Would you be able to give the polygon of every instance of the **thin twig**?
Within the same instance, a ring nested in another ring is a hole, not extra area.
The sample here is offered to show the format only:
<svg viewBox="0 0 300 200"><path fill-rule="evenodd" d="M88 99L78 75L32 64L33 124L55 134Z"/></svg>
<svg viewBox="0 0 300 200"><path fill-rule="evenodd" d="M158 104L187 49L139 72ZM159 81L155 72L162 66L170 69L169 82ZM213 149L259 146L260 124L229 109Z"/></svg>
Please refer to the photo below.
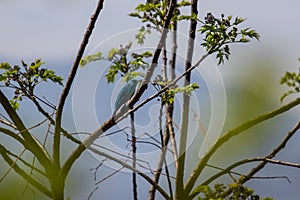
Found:
<svg viewBox="0 0 300 200"><path fill-rule="evenodd" d="M40 122L26 129L20 131L18 134L21 134L28 131L38 127L45 123L47 120L48 119L45 119Z"/></svg>
<svg viewBox="0 0 300 200"><path fill-rule="evenodd" d="M123 169L125 168L123 167L122 167L118 169L113 172L102 179L96 183L94 184L99 185L100 184L106 180L113 176L119 172Z"/></svg>
<svg viewBox="0 0 300 200"><path fill-rule="evenodd" d="M277 160L266 158L265 161L267 161L269 163L281 165L286 166L297 168L300 168L300 164L298 163L287 162L285 161Z"/></svg>
<svg viewBox="0 0 300 200"><path fill-rule="evenodd" d="M90 169L90 171L94 170L94 181L98 180L97 179L97 173L99 169L104 163L104 162L108 160L106 157L105 159L103 159L97 167Z"/></svg>
<svg viewBox="0 0 300 200"><path fill-rule="evenodd" d="M0 123L2 123L16 130L17 128L14 124L7 120L2 118L0 118Z"/></svg>
<svg viewBox="0 0 300 200"><path fill-rule="evenodd" d="M139 175L142 177L151 184L155 186L158 191L160 192L165 199L170 199L169 195L165 192L163 188L162 188L157 184L154 182L153 182L151 178L141 171L135 168L134 168L130 165L125 162L122 161L110 155L100 151L96 149L89 146L88 145L88 149L97 154L101 156L103 156L115 162L120 164L123 167L134 171Z"/></svg>
<svg viewBox="0 0 300 200"><path fill-rule="evenodd" d="M295 126L287 133L285 137L279 145L267 156L266 155L266 160L261 163L250 171L248 175L244 177L239 180L240 183L244 183L247 181L259 171L268 163L266 162L271 162L271 159L275 157L277 154L278 153L285 147L287 143L291 138L298 130L300 127L300 119ZM278 164L280 163L275 163Z"/></svg>
<svg viewBox="0 0 300 200"><path fill-rule="evenodd" d="M113 153L122 157L123 157L123 158L128 160L129 159L131 160L132 159L129 155L125 155L123 154L108 148L97 144L93 144L93 146L96 146L104 149L110 152L110 156L111 155L112 155L111 153ZM137 162L138 160L137 165L139 162L144 163L150 168L148 168L140 164L140 166L146 169L148 169L152 171L149 166L151 165L146 161L136 158L136 160Z"/></svg>
<svg viewBox="0 0 300 200"><path fill-rule="evenodd" d="M95 187L89 195L87 199L87 200L91 200L90 199L95 192L99 189L99 186Z"/></svg>
<svg viewBox="0 0 300 200"><path fill-rule="evenodd" d="M5 161L13 168L15 172L21 176L31 184L37 189L41 192L47 196L51 198L52 197L52 193L44 186L36 180L31 177L15 163L14 162L7 154L8 150L2 145L0 143L0 153Z"/></svg>
<svg viewBox="0 0 300 200"><path fill-rule="evenodd" d="M26 150L27 149L23 149L21 153L17 156L8 151L6 153L14 156L15 158L16 156L16 160L11 164L9 168L0 178L0 182L4 180L4 179L9 173L13 168L14 166L21 157Z"/></svg>
<svg viewBox="0 0 300 200"><path fill-rule="evenodd" d="M208 147L210 146L209 141L208 142L206 135L207 137L207 135L202 122L201 121L199 116L193 108L192 111L194 114L194 119L195 117L197 121L199 126L200 131L203 137L203 139L205 143L207 146Z"/></svg>

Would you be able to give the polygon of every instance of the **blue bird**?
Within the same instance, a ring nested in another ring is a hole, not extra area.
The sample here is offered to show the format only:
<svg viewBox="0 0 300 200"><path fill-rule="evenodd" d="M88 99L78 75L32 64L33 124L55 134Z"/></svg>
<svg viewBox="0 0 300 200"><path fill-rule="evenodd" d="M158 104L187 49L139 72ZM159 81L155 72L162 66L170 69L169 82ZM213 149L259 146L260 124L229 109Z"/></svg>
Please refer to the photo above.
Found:
<svg viewBox="0 0 300 200"><path fill-rule="evenodd" d="M116 99L114 106L114 114L121 108L123 104L127 104L126 103L134 94L137 86L139 82L138 80L129 80L123 87L119 93Z"/></svg>

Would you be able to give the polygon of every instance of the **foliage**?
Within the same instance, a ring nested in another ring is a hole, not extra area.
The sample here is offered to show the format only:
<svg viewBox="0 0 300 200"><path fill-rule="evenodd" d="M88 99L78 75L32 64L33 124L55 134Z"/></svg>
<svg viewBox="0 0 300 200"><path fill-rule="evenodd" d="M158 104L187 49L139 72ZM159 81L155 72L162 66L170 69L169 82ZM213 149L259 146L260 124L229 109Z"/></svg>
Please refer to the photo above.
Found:
<svg viewBox="0 0 300 200"><path fill-rule="evenodd" d="M120 48L112 48L109 52L107 58L103 57L101 52L98 52L94 54L88 55L83 58L80 63L82 63L82 67L88 64L89 63L98 61L103 60L107 60L111 62L110 68L105 76L108 82L109 83L113 83L115 80L118 73L120 73L123 78L124 76L124 80L127 81L131 79L136 78L139 76L143 76L145 75L141 72L137 72L140 68L144 70L145 69L149 66L149 64L145 59L149 58L153 55L150 51L146 51L141 53L136 53L134 52L130 54L129 52L132 45L131 41L130 43L125 46L121 45L120 44Z"/></svg>
<svg viewBox="0 0 300 200"><path fill-rule="evenodd" d="M212 53L217 51L218 64L224 63L224 56L228 61L230 54L230 49L228 44L233 43L246 43L250 41L249 38L254 38L258 40L260 36L256 31L249 28L245 28L240 30L236 27L246 20L237 16L233 21L233 16L229 16L225 18L224 14L221 15L221 19L217 19L209 12L205 18L205 22L199 30L201 34L205 34L204 41L201 45L207 49L205 50Z"/></svg>
<svg viewBox="0 0 300 200"><path fill-rule="evenodd" d="M213 189L211 187L206 185L200 186L197 188L197 192L200 192L200 196L202 196L197 199L200 200L273 200L270 198L266 198L260 199L259 195L255 195L253 190L237 183L227 184L229 185L219 184L215 184Z"/></svg>
<svg viewBox="0 0 300 200"><path fill-rule="evenodd" d="M83 67L89 63L99 61L104 59L104 57L103 57L101 52L97 52L97 53L85 56L85 57L80 60L80 66Z"/></svg>
<svg viewBox="0 0 300 200"><path fill-rule="evenodd" d="M283 94L283 96L279 99L282 101L283 101L285 97L289 96L291 94L299 93L300 91L300 67L298 72L286 72L285 74L281 79L279 84L286 85L290 88L290 90Z"/></svg>
<svg viewBox="0 0 300 200"><path fill-rule="evenodd" d="M177 93L187 94L185 95L191 96L194 90L199 88L199 85L195 83L193 83L186 86L180 88L178 85L174 85L165 90L160 96L160 98L162 102L163 105L170 104L171 104L174 102L175 96ZM165 87L170 82L164 82L161 76L159 75L158 75L153 82L153 84L158 91Z"/></svg>
<svg viewBox="0 0 300 200"><path fill-rule="evenodd" d="M129 14L129 16L139 18L142 23L146 23L146 25L141 26L141 27L136 35L136 38L138 42L138 44L144 44L144 40L146 39L146 34L151 34L151 29L157 30L157 31L161 32L164 24L165 18L167 14L168 10L167 11L169 1L162 1L156 2L158 1L154 2L149 2L145 4L140 4L135 8L135 12ZM174 13L171 20L172 22L176 22L186 20L188 20L192 18L198 18L194 15L183 15L180 13L180 9L191 5L190 1L186 1L185 0L178 2ZM169 29L173 28L173 23L170 23Z"/></svg>
<svg viewBox="0 0 300 200"><path fill-rule="evenodd" d="M124 47L121 44L119 49L115 48L111 49L108 55L107 59L112 62L112 64L109 69L107 74L105 75L108 82L114 82L116 77L117 73L121 73L121 76L126 76L125 79L128 80L134 78L135 78L140 75L143 76L143 74L139 72L135 72L140 69L140 68L145 69L149 66L148 62L144 60L152 56L152 54L150 51L146 51L140 54L138 53L134 53L134 52L129 55L129 51L131 47L132 43L130 42L129 44Z"/></svg>
<svg viewBox="0 0 300 200"><path fill-rule="evenodd" d="M135 40L136 38L138 44L143 45L146 38L147 33L148 34L151 34L151 31L149 26L145 27L146 26L141 26L141 27L135 37Z"/></svg>
<svg viewBox="0 0 300 200"><path fill-rule="evenodd" d="M0 82L4 82L5 86L9 87L14 89L14 97L9 101L14 109L18 109L19 101L22 101L22 97L27 97L31 99L35 98L34 91L36 86L42 82L46 82L49 80L55 83L62 85L63 78L59 76L52 70L45 68L40 67L46 63L41 61L41 59L36 59L35 62L32 62L29 67L22 59L22 68L17 65L12 66L6 62L0 63L0 68L3 72L0 75Z"/></svg>
<svg viewBox="0 0 300 200"><path fill-rule="evenodd" d="M145 4L140 4L135 8L135 12L128 14L132 17L136 17L142 21L140 22L146 23L146 27L154 29L159 31L163 31L160 29L162 29L166 15L167 15L168 10L169 1L161 1L158 3L154 2L154 3L150 2ZM176 6L176 9L172 17L171 21L175 21L188 20L192 17L191 16L181 15L180 13L180 9L191 5L192 4L188 1L183 0L183 1L178 2ZM172 25L170 25L171 29Z"/></svg>

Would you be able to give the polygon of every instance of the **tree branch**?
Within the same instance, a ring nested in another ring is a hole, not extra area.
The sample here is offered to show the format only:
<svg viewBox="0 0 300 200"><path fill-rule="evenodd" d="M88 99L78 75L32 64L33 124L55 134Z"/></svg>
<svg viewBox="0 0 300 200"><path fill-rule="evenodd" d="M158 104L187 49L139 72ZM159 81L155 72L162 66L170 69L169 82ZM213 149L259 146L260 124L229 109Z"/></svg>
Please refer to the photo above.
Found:
<svg viewBox="0 0 300 200"><path fill-rule="evenodd" d="M166 125L164 133L162 133L162 119L163 111L162 113L163 107L162 103L161 105L159 119L159 128L161 139L161 151L158 160L157 169L156 167L155 173L153 179L154 182L158 184L159 182L160 176L162 172L162 169L164 162L165 164L166 173L167 177L168 185L170 192L171 199L173 199L173 194L168 167L168 164L166 160L166 154L168 147L169 140L170 136L167 123ZM155 195L156 189L155 187L151 185L151 186L148 193L148 200L153 200L155 199Z"/></svg>
<svg viewBox="0 0 300 200"><path fill-rule="evenodd" d="M168 126L169 135L171 143L173 156L174 158L176 170L178 167L178 153L176 141L175 136L174 128L173 123L173 118L174 104L172 101L172 103L166 106L166 119ZM173 21L172 23L173 27L172 36L172 46L171 53L172 51L172 56L170 60L170 79L172 82L175 78L176 59L177 57L177 21Z"/></svg>
<svg viewBox="0 0 300 200"><path fill-rule="evenodd" d="M73 164L76 160L89 145L106 131L115 125L115 124L123 119L133 112L134 109L131 109L130 112L123 114L124 109L119 109L119 111L117 111L116 115L112 117L105 122L95 131L87 138L74 150L65 163L62 169L63 172L66 173L68 172ZM126 105L125 107L132 105L139 100L139 99L146 89L155 68L156 68L158 59L161 52L162 46L165 39L168 31L168 27L170 23L171 17L173 16L173 12L176 6L174 3L174 0L173 0L169 3L171 4L164 24L164 29L162 33L161 37L154 54L151 65L150 66L147 71L147 73L142 83L142 85L131 99Z"/></svg>
<svg viewBox="0 0 300 200"><path fill-rule="evenodd" d="M104 0L99 0L96 8L93 15L92 15L88 26L85 33L76 57L72 67L65 85L60 97L57 108L55 128L53 146L53 158L57 166L60 166L60 140L61 124L62 114L65 102L70 90L74 80L81 59L84 53L86 47L89 41L89 39L91 35L100 12L102 9Z"/></svg>
<svg viewBox="0 0 300 200"><path fill-rule="evenodd" d="M16 130L17 130L17 127L12 123L4 119L0 118L0 122Z"/></svg>
<svg viewBox="0 0 300 200"><path fill-rule="evenodd" d="M7 154L9 152L4 146L0 144L0 153L5 161L14 169L14 171L24 178L26 180L41 192L47 196L51 198L52 196L52 195L51 191L50 191L40 183L36 180L31 177L24 171L15 163L14 162Z"/></svg>
<svg viewBox="0 0 300 200"><path fill-rule="evenodd" d="M231 172L231 170L241 165L252 162L263 161L259 165L251 170L251 172L246 175L243 175L241 179L240 177L239 183L243 184L251 178L253 178L254 174L258 172L260 170L268 163L283 165L293 167L300 168L300 164L291 163L289 162L285 162L277 160L273 160L272 158L276 156L277 153L285 147L287 143L300 127L300 119L290 132L288 132L284 139L282 141L271 153L264 157L253 158L249 159L244 159L240 161L234 163L208 179L202 183L199 187L210 184L213 181L223 175ZM198 192L192 192L189 197L189 199L192 199L200 193ZM197 191L197 187L196 189L193 191Z"/></svg>
<svg viewBox="0 0 300 200"><path fill-rule="evenodd" d="M295 168L300 168L300 164L298 163L284 162L286 161L277 160L266 158L263 160L266 161L266 162L279 165L292 167Z"/></svg>
<svg viewBox="0 0 300 200"><path fill-rule="evenodd" d="M232 138L258 124L270 119L291 109L299 104L300 104L300 98L297 98L297 99L277 109L270 112L256 117L241 124L235 128L232 129L227 132L220 137L217 141L209 150L204 157L200 160L190 176L185 187L186 193L190 193L193 188L195 183L208 161L218 148Z"/></svg>
<svg viewBox="0 0 300 200"><path fill-rule="evenodd" d="M161 188L158 184L154 182L151 178L141 171L133 167L129 164L118 159L110 155L100 151L90 146L87 148L92 151L92 152L97 154L101 156L103 156L109 159L118 163L125 168L129 169L136 173L142 177L157 189L165 199L170 199L169 195L165 192L163 188Z"/></svg>
<svg viewBox="0 0 300 200"><path fill-rule="evenodd" d="M23 134L20 135L24 138L24 141L26 141L27 146L23 146L26 148L30 151L35 155L46 170L46 171L51 173L52 167L51 159L49 155L37 139L30 134L28 130L25 126L20 118L11 106L11 105L6 97L2 92L0 89L0 102L3 107L10 118L19 131ZM22 143L20 139L14 138L16 139L24 145L26 143Z"/></svg>
<svg viewBox="0 0 300 200"><path fill-rule="evenodd" d="M265 157L266 159L261 163L250 171L247 175L239 180L240 183L244 183L247 181L259 171L268 163L266 162L270 162L274 163L279 164L279 162L272 162L272 160L271 159L275 157L277 153L278 153L285 147L287 143L291 138L297 131L300 127L300 119L295 126L294 126L292 130L290 130L282 141L269 155Z"/></svg>
<svg viewBox="0 0 300 200"><path fill-rule="evenodd" d="M136 152L137 148L136 147L136 135L135 130L134 117L134 113L132 113L130 114L131 124L131 135L132 139L131 143L132 147L132 167L135 168L136 168L136 161L137 163ZM137 185L137 181L136 172L133 171L132 173L132 177L133 193L134 200L138 200Z"/></svg>
<svg viewBox="0 0 300 200"><path fill-rule="evenodd" d="M180 132L179 152L178 163L178 167L176 177L176 199L183 199L185 198L184 185L183 183L184 179L185 163L186 149L188 130L189 116L190 98L187 94L183 94L183 101L182 118L182 122ZM190 21L189 37L188 42L188 47L186 60L185 67L185 71L188 71L192 66L192 61L194 50L194 46L196 34L197 21L196 20L192 18ZM196 15L198 14L197 3L198 5L198 0L192 0L191 5L191 15ZM186 86L190 84L191 78L191 72L190 72L186 74L184 82L184 86Z"/></svg>

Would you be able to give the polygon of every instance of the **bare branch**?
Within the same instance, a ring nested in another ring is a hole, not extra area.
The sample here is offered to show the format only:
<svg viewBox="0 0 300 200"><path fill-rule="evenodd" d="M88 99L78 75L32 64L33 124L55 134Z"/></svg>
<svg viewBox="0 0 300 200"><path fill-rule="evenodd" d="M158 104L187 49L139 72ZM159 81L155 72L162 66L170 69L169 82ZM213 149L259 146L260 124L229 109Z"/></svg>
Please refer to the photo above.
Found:
<svg viewBox="0 0 300 200"><path fill-rule="evenodd" d="M207 164L207 166L212 168L217 169L223 172L223 171L227 171L227 172L229 175L233 174L239 176L239 177L244 176L246 175L244 174L242 174L235 171L230 170L228 171L228 169L229 167L225 169L220 167L215 166ZM290 184L290 181L288 177L286 176L253 176L252 179L283 179L281 178L287 179L287 180ZM200 185L208 185L214 180L210 179L211 178L213 177L210 177L209 179L206 179L211 181L205 181ZM217 176L214 178L218 178L221 176ZM236 181L236 179L233 180ZM263 157L262 159L264 159ZM222 175L224 175L223 173Z"/></svg>
<svg viewBox="0 0 300 200"><path fill-rule="evenodd" d="M101 156L103 156L109 159L118 163L125 168L129 169L135 172L142 177L157 189L162 195L166 199L170 199L170 198L166 192L165 192L163 188L161 188L158 184L153 181L152 180L151 178L141 171L135 168L134 168L130 165L125 162L122 161L110 155L100 151L94 148L89 146L88 149L97 154Z"/></svg>
<svg viewBox="0 0 300 200"><path fill-rule="evenodd" d="M223 134L217 141L208 151L205 156L201 158L196 167L193 171L186 184L185 189L187 193L190 193L194 185L200 174L213 154L215 153L217 149L225 143L232 138L258 124L270 119L287 111L300 104L300 98L298 98L293 101L277 109L270 112L256 117L241 124L235 128L232 129Z"/></svg>
<svg viewBox="0 0 300 200"><path fill-rule="evenodd" d="M122 170L124 167L122 167L118 169L113 172L99 181L95 184L98 185L103 182L109 178L113 176Z"/></svg>
<svg viewBox="0 0 300 200"><path fill-rule="evenodd" d="M0 119L0 123L2 123L16 130L17 128L14 124L5 119L1 118Z"/></svg>
<svg viewBox="0 0 300 200"><path fill-rule="evenodd" d="M176 169L178 168L178 153L176 141L175 136L174 128L173 123L173 119L174 103L172 103L166 106L166 119L168 126L168 130L169 132L172 149L172 151L175 163ZM172 54L171 58L169 62L170 66L170 80L172 81L174 80L176 75L175 74L176 63L177 53L177 22L175 19L173 22L172 20L173 31L171 32L172 40L172 48L171 50Z"/></svg>
<svg viewBox="0 0 300 200"><path fill-rule="evenodd" d="M179 151L178 163L178 167L176 175L176 199L184 199L185 194L184 189L184 180L185 164L186 150L188 130L189 116L190 98L187 94L183 94L182 120L180 132ZM185 71L188 71L192 66L192 61L194 50L194 46L196 34L197 21L195 19L191 19L190 22L189 36L188 43L187 48L188 46L185 67ZM198 13L198 0L192 0L191 3L191 15L197 15ZM191 72L190 72L186 74L184 82L184 86L186 86L190 84L191 78Z"/></svg>
<svg viewBox="0 0 300 200"><path fill-rule="evenodd" d="M281 165L286 166L297 168L300 168L300 164L298 163L287 162L279 160L277 160L266 158L265 161L267 161L269 163Z"/></svg>
<svg viewBox="0 0 300 200"><path fill-rule="evenodd" d="M167 124L165 128L164 135L162 132L162 112L163 107L162 103L160 108L159 123L159 129L161 140L161 152L159 156L158 161L157 167L153 178L153 181L158 184L159 182L160 176L162 172L162 168L164 163L165 163L165 165L167 177L168 184L170 192L171 199L173 199L173 194L168 167L168 164L166 160L166 156L167 148L169 141L169 132ZM156 189L154 186L151 186L148 193L148 200L153 200L155 199L155 195Z"/></svg>
<svg viewBox="0 0 300 200"><path fill-rule="evenodd" d="M220 170L222 170L221 171L212 176L205 181L201 183L198 187L200 187L204 185L208 185L218 178L219 178L223 175L232 173L243 177L247 177L250 175L245 175L238 173L232 171L233 169L245 164L249 163L262 161L264 162L268 162L276 164L285 165L289 166L294 167L300 168L300 164L290 163L274 160L269 159L265 157L257 157L255 158L249 158L238 161L232 164L224 169L216 167L213 167ZM285 178L290 182L288 178L284 176L264 177L256 177L252 176L251 178L259 179L278 178ZM194 199L199 193L197 190L197 188L196 187L194 191L196 191L198 192L193 192L190 194L188 199ZM206 165L210 167L212 166L210 165Z"/></svg>
<svg viewBox="0 0 300 200"><path fill-rule="evenodd" d="M122 110L121 108L116 114L116 116L112 117L102 124L101 127L91 134L91 136L84 140L82 144L81 144L75 149L67 160L62 168L63 173L64 171L65 177L73 164L86 148L88 146L106 131L112 127L119 121L123 119L131 113L132 113L134 109L132 109L121 117L123 108ZM171 0L169 8L164 25L164 29L162 33L161 37L154 54L153 57L152 62L150 66L147 71L146 75L142 83L142 85L131 99L126 105L125 107L132 105L136 102L137 102L148 86L148 84L155 68L156 68L158 59L161 52L162 46L167 34L171 18L173 15L173 11L175 10L176 4L174 4L175 0ZM117 119L116 121L114 117L118 118Z"/></svg>
<svg viewBox="0 0 300 200"><path fill-rule="evenodd" d="M26 148L30 151L37 157L39 161L43 166L46 169L50 170L52 165L51 159L48 153L47 152L40 143L33 135L29 133L27 129L23 123L21 119L11 106L11 105L6 97L2 92L0 89L0 102L3 107L10 118L19 131L22 132L21 136L23 137L26 142ZM18 139L19 143L20 142L22 141ZM25 145L25 142L21 144Z"/></svg>
<svg viewBox="0 0 300 200"><path fill-rule="evenodd" d="M137 149L136 144L136 133L134 121L134 113L132 113L130 114L131 128L131 136L132 156L132 167L135 168L136 168L136 153ZM136 172L133 171L132 173L132 177L133 193L134 200L138 200L137 185L137 179Z"/></svg>
<svg viewBox="0 0 300 200"><path fill-rule="evenodd" d="M14 171L24 178L26 180L41 192L47 196L51 198L52 197L52 193L49 190L36 180L31 177L24 171L7 155L8 151L9 150L6 150L4 146L0 144L0 153L5 161L14 169Z"/></svg>
<svg viewBox="0 0 300 200"><path fill-rule="evenodd" d="M291 138L298 130L300 127L300 119L295 126L294 125L293 129L288 132L285 137L279 145L267 156L266 155L266 160L265 160L257 166L251 170L248 175L240 179L240 181L241 183L245 183L247 181L259 171L268 163L266 162L270 162L272 161L271 159L275 157L277 153L278 153L285 147L287 143ZM275 162L274 160L274 163L279 164L279 162Z"/></svg>
<svg viewBox="0 0 300 200"><path fill-rule="evenodd" d="M9 173L13 168L13 167L21 157L25 151L27 149L23 149L21 153L17 156L14 154L8 151L6 153L10 155L11 155L17 159L12 163L7 171L1 176L0 181L0 182L4 180L4 179Z"/></svg>
<svg viewBox="0 0 300 200"><path fill-rule="evenodd" d="M100 12L102 9L104 0L99 0L93 15L92 15L88 26L85 33L76 57L72 67L65 85L60 97L57 107L56 119L53 145L53 158L57 166L60 166L60 140L61 124L62 114L65 102L70 90L72 85L79 66L80 61L84 53L86 47L89 41L89 39L91 35Z"/></svg>
<svg viewBox="0 0 300 200"><path fill-rule="evenodd" d="M11 152L8 151L7 154L16 158L17 160L15 161L19 161L18 160L22 162L25 166L29 167L33 170L44 176L48 176L43 171L35 167L34 166L23 159L21 157L23 153L24 153L26 149L25 149L18 155L16 155ZM1 178L0 181L2 180Z"/></svg>

